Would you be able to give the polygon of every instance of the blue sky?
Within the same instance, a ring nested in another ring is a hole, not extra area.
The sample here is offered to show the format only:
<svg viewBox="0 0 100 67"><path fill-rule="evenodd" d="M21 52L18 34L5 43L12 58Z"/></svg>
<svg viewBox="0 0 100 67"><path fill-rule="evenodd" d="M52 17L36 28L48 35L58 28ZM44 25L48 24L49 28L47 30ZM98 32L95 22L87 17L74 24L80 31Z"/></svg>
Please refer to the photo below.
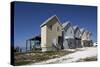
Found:
<svg viewBox="0 0 100 67"><path fill-rule="evenodd" d="M97 7L95 6L87 6L71 5L65 5L59 4L61 5L55 4L43 4L39 3L23 2L15 2L15 6L14 7L15 11L14 16L14 45L16 46L25 47L25 41L28 39L40 34L40 25L47 19L51 16L53 15L57 15L59 19L61 22L62 23L67 22L65 21L70 21L73 26L76 25L77 25L81 28L84 28L91 32L92 32L92 37L91 37L93 41L97 41Z"/></svg>

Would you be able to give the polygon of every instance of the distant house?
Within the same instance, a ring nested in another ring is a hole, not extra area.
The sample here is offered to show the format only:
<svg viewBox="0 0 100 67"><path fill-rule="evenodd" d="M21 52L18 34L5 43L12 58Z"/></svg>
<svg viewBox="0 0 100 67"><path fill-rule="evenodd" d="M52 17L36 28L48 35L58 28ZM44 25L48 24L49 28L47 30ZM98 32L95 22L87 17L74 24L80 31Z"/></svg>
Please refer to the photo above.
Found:
<svg viewBox="0 0 100 67"><path fill-rule="evenodd" d="M69 48L75 48L75 44L74 35L74 30L72 26L71 27L71 23L67 22L66 22L62 24L63 28L63 47L64 49Z"/></svg>
<svg viewBox="0 0 100 67"><path fill-rule="evenodd" d="M88 47L94 46L93 45L93 40L92 42L91 37L92 33L90 32L87 33L87 37Z"/></svg>
<svg viewBox="0 0 100 67"><path fill-rule="evenodd" d="M81 42L81 32L78 26L76 25L77 26L73 26L74 31L74 35L75 43L74 43L76 48L81 48L82 47Z"/></svg>
<svg viewBox="0 0 100 67"><path fill-rule="evenodd" d="M87 38L88 40L87 34L88 36L88 31L84 30L86 29L81 29L81 45L82 43L83 47L87 47L88 45Z"/></svg>
<svg viewBox="0 0 100 67"><path fill-rule="evenodd" d="M36 36L27 40L26 41L26 50L28 51L37 50L41 50L41 45L40 47L41 41L41 37L40 36Z"/></svg>
<svg viewBox="0 0 100 67"><path fill-rule="evenodd" d="M91 37L91 33L89 32L83 28L79 30L81 30L81 43L83 47L88 47L93 46L93 42L92 41L90 38Z"/></svg>
<svg viewBox="0 0 100 67"><path fill-rule="evenodd" d="M52 51L64 49L72 49L85 47L89 47L93 46L93 43L91 39L91 33L86 30L83 28L80 29L76 24L76 26L72 26L70 22L68 21L62 24L60 22L57 16L55 15L54 15L50 17L40 25L41 29L41 36L37 36L29 39L26 41L26 49L28 50L32 50L30 51L35 50L42 50L43 52L48 51Z"/></svg>
<svg viewBox="0 0 100 67"><path fill-rule="evenodd" d="M57 16L55 15L52 16L45 21L40 27L41 27L41 45L42 51L52 51L61 49L62 43L62 25L61 25L59 20Z"/></svg>

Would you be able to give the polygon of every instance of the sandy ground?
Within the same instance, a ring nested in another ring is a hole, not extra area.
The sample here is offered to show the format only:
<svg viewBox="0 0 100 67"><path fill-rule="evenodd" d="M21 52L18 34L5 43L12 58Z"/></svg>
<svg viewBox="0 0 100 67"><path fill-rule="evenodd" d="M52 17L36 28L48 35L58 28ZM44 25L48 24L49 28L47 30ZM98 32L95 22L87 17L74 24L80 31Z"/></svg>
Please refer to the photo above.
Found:
<svg viewBox="0 0 100 67"><path fill-rule="evenodd" d="M97 56L97 47L86 47L86 48L78 48L78 49L68 49L68 50L75 51L75 50L78 50L76 52L64 56L59 58L55 58L55 59L50 59L51 60L43 61L38 63L34 63L34 64L68 63L68 62L75 62L81 59L83 59L88 57L94 57L94 56ZM66 50L67 50L67 49Z"/></svg>

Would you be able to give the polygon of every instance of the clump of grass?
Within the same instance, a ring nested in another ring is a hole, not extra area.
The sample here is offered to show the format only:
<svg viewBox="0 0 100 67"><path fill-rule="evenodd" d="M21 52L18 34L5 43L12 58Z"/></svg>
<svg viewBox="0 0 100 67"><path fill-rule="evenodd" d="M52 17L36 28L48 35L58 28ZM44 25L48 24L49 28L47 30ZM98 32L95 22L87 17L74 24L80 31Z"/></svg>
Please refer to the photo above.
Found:
<svg viewBox="0 0 100 67"><path fill-rule="evenodd" d="M92 56L94 57L89 57L78 60L77 62L81 62L92 61L97 61L97 56Z"/></svg>
<svg viewBox="0 0 100 67"><path fill-rule="evenodd" d="M73 53L73 51L49 51L47 52L35 52L31 53L33 52L29 53L25 53L15 54L15 65L23 65L31 63L39 62L44 61L49 59L58 58L68 54ZM31 60L29 61L26 60Z"/></svg>
<svg viewBox="0 0 100 67"><path fill-rule="evenodd" d="M88 57L82 60L87 61L97 61L97 57L95 56L93 57Z"/></svg>
<svg viewBox="0 0 100 67"><path fill-rule="evenodd" d="M17 61L19 62L15 62L15 64L16 66L29 64L33 61Z"/></svg>

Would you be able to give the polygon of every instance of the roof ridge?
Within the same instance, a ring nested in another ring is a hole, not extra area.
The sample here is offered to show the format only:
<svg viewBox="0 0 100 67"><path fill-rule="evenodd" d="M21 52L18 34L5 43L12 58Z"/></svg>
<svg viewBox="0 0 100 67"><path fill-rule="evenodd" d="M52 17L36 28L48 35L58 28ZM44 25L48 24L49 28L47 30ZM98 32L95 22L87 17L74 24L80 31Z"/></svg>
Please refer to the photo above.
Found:
<svg viewBox="0 0 100 67"><path fill-rule="evenodd" d="M70 21L67 21L63 23L62 26L64 27L69 24L70 24Z"/></svg>
<svg viewBox="0 0 100 67"><path fill-rule="evenodd" d="M50 17L40 25L40 27L44 26L46 24L55 17L56 17L60 25L62 26L62 24L60 22L59 17L58 19L57 15L53 15Z"/></svg>

